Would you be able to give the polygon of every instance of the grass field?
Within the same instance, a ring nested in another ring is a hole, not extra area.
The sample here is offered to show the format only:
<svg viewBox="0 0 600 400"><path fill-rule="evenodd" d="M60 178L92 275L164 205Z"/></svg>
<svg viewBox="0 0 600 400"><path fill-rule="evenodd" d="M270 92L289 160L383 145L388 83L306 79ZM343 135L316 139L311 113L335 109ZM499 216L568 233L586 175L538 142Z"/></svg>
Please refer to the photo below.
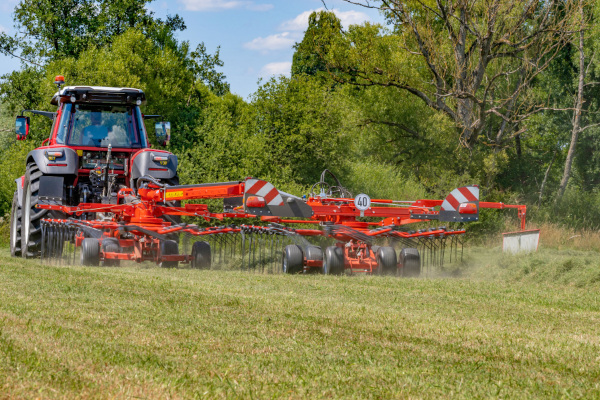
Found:
<svg viewBox="0 0 600 400"><path fill-rule="evenodd" d="M475 251L466 258L473 264L460 271L445 271L460 278L404 280L390 277L346 277L263 275L230 271L164 270L154 267L98 268L40 266L37 262L9 258L6 250L0 250L0 398L441 398L600 398L600 294L594 276L596 252L565 254L554 250L531 257L508 257ZM571 259L571 268L563 267Z"/></svg>

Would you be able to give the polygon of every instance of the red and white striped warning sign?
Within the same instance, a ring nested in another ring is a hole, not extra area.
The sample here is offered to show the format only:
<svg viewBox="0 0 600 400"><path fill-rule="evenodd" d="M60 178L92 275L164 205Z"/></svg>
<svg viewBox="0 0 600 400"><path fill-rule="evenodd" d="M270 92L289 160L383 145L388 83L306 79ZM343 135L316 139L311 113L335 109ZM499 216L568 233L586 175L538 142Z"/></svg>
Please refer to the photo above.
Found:
<svg viewBox="0 0 600 400"><path fill-rule="evenodd" d="M255 179L248 179L245 183L245 193L251 195L259 196L264 198L267 205L270 206L280 206L284 205L283 200L278 190L270 183L263 180Z"/></svg>
<svg viewBox="0 0 600 400"><path fill-rule="evenodd" d="M443 202L441 207L441 211L457 211L459 207L462 203L474 202L479 200L479 188L476 186L469 186L465 187L461 187L454 190L449 194Z"/></svg>

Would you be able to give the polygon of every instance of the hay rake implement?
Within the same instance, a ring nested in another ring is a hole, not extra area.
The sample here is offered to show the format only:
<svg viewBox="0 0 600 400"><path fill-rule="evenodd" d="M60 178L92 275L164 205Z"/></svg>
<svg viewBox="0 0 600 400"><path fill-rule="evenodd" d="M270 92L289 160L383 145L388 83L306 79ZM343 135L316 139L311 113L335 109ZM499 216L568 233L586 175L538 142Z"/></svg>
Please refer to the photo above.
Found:
<svg viewBox="0 0 600 400"><path fill-rule="evenodd" d="M524 226L525 206L509 206L498 203L480 203L478 186L468 186L456 189L443 200L396 201L385 199L372 199L363 194L353 197L329 171L324 171L320 182L314 185L308 197L301 198L280 191L264 180L249 178L243 181L190 185L166 185L151 177L139 178L137 191L124 187L117 193L115 204L95 203L81 203L76 206L66 206L45 198L37 207L66 213L67 219L42 219L41 258L47 263L78 263L93 266L117 266L123 261L141 262L150 261L167 268L187 264L194 268L227 268L270 273L322 273L329 274L358 273L420 276L422 267L440 266L447 260L452 261L462 256L462 239L466 230L444 226L407 230L408 224L445 221L453 226L478 219L479 208L519 208L519 216ZM202 200L224 199L224 212L212 213L207 204L167 205L184 200ZM196 217L208 224L213 221L234 221L229 225L205 227L192 224L170 222L174 216ZM326 172L338 182L335 187L325 183Z"/></svg>

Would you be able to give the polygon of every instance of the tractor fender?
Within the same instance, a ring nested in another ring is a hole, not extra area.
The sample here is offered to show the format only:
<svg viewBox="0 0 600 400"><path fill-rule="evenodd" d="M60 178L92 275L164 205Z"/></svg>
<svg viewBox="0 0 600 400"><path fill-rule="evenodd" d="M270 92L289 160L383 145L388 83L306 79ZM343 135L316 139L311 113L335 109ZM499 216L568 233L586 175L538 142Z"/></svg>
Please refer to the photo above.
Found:
<svg viewBox="0 0 600 400"><path fill-rule="evenodd" d="M171 179L177 175L178 160L176 156L168 151L152 149L143 149L134 154L131 163L131 179L135 180L145 175L151 176L158 179ZM167 157L166 166L164 161L155 161L154 156L159 157Z"/></svg>
<svg viewBox="0 0 600 400"><path fill-rule="evenodd" d="M23 203L23 189L25 176L24 175L14 180L16 181L15 182L17 187L17 195L19 207L21 207L22 209Z"/></svg>
<svg viewBox="0 0 600 400"><path fill-rule="evenodd" d="M78 157L76 151L67 147L42 147L30 151L27 156L27 164L34 162L44 175L77 175L79 166L78 161ZM52 161L48 159L47 154L53 151L62 151L63 155Z"/></svg>
<svg viewBox="0 0 600 400"><path fill-rule="evenodd" d="M73 149L66 147L43 147L32 150L28 154L26 160L26 164L35 163L44 175L77 175L78 171L78 158L77 154ZM17 191L19 206L23 208L23 190L25 178L25 174L15 180ZM62 157L57 157L54 161L50 161L46 155L50 151L62 151L63 153ZM57 164L61 166L55 166L54 164Z"/></svg>

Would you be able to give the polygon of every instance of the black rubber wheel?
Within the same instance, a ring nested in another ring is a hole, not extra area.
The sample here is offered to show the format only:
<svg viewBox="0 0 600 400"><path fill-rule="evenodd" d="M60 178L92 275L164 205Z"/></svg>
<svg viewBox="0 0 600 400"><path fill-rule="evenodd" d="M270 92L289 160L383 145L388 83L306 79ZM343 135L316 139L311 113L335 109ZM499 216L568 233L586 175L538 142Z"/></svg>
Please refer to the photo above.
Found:
<svg viewBox="0 0 600 400"><path fill-rule="evenodd" d="M80 264L83 266L98 266L100 262L100 247L98 239L90 238L85 238L82 242L80 254Z"/></svg>
<svg viewBox="0 0 600 400"><path fill-rule="evenodd" d="M179 254L178 245L177 241L171 240L165 240L160 243L160 255L175 255ZM174 268L178 267L178 261L164 261L160 263L160 267L165 268Z"/></svg>
<svg viewBox="0 0 600 400"><path fill-rule="evenodd" d="M396 253L393 247L380 247L377 252L378 272L381 275L395 275L397 271L397 260Z"/></svg>
<svg viewBox="0 0 600 400"><path fill-rule="evenodd" d="M117 253L121 253L121 248L119 242L116 238L107 238L102 240L102 248L103 252ZM103 262L103 266L111 266L115 267L120 266L120 259L105 259Z"/></svg>
<svg viewBox="0 0 600 400"><path fill-rule="evenodd" d="M18 193L16 190L13 196L11 212L10 223L10 250L11 256L16 257L21 256L21 208L18 202Z"/></svg>
<svg viewBox="0 0 600 400"><path fill-rule="evenodd" d="M35 258L40 257L42 237L41 222L41 218L64 219L66 214L57 211L35 208L38 203L39 182L40 178L43 174L36 165L32 163L27 166L23 190L23 200L21 218L21 256L27 258Z"/></svg>
<svg viewBox="0 0 600 400"><path fill-rule="evenodd" d="M192 256L191 267L199 269L211 269L211 248L209 243L205 241L199 241L192 244Z"/></svg>
<svg viewBox="0 0 600 400"><path fill-rule="evenodd" d="M343 274L345 270L344 257L342 248L335 246L330 246L326 248L323 266L323 274L339 275Z"/></svg>
<svg viewBox="0 0 600 400"><path fill-rule="evenodd" d="M401 250L399 258L399 262L401 265L401 277L420 277L421 271L420 254L416 248L405 248Z"/></svg>
<svg viewBox="0 0 600 400"><path fill-rule="evenodd" d="M306 247L306 251L305 252L307 261L322 261L323 259L323 252L321 248L322 247L316 246L311 245ZM321 268L315 267L311 267L310 272L317 273L323 273L323 269Z"/></svg>
<svg viewBox="0 0 600 400"><path fill-rule="evenodd" d="M294 274L299 273L303 271L303 267L304 257L302 249L299 245L288 245L283 249L282 269L283 273L288 274Z"/></svg>

